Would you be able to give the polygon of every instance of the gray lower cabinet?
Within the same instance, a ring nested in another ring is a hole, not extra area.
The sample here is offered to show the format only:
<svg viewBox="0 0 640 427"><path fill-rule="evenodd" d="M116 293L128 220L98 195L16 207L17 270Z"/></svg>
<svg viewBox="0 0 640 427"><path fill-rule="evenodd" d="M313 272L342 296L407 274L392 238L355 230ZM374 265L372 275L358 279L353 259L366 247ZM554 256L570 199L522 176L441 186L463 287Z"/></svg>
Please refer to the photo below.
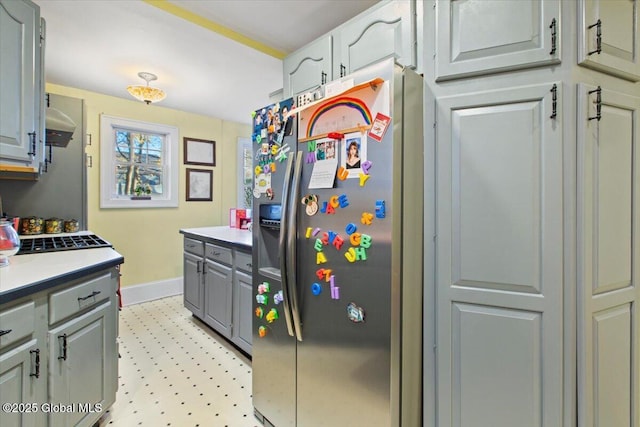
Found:
<svg viewBox="0 0 640 427"><path fill-rule="evenodd" d="M0 388L2 392L2 403L16 404L15 411L1 410L0 415L0 425L9 426L33 427L37 425L38 412L32 412L37 408L42 401L37 389L45 389L46 378L40 376L39 365L40 351L44 348L42 340L32 339L21 345L0 355ZM18 411L20 404L28 405L36 403L36 408L31 406L25 411Z"/></svg>
<svg viewBox="0 0 640 427"><path fill-rule="evenodd" d="M184 306L205 323L246 353L251 355L252 325L252 302L251 253L234 245L224 246L196 239L191 236L184 239Z"/></svg>
<svg viewBox="0 0 640 427"><path fill-rule="evenodd" d="M232 341L247 353L251 354L252 336L252 323L253 319L252 314L253 307L252 306L253 298L252 275L236 270L234 278L234 317L233 322L234 326L233 331Z"/></svg>
<svg viewBox="0 0 640 427"><path fill-rule="evenodd" d="M115 344L116 334L112 303L108 301L83 315L67 322L49 332L49 382L50 400L52 404L64 406L76 405L72 411L50 414L49 426L89 426L94 423L103 406L108 408L114 401L114 396L117 386L117 360L118 356ZM86 405L86 409L79 409L78 404Z"/></svg>
<svg viewBox="0 0 640 427"><path fill-rule="evenodd" d="M195 255L184 251L183 263L184 277L184 289L183 294L184 302L184 306L188 309L195 315L200 318L202 318L204 314L204 305L203 294L204 286L202 273L203 265L203 261L202 256Z"/></svg>
<svg viewBox="0 0 640 427"><path fill-rule="evenodd" d="M231 338L232 288L233 281L232 276L232 268L211 260L207 259L205 270L205 308L204 321L218 331L219 333L227 338Z"/></svg>
<svg viewBox="0 0 640 427"><path fill-rule="evenodd" d="M28 427L47 426L92 426L114 402L117 389L118 362L117 325L118 320L117 287L118 270L113 268L60 285L51 290L43 291L0 306L0 386L2 403L15 405L15 409L0 411L0 425Z"/></svg>

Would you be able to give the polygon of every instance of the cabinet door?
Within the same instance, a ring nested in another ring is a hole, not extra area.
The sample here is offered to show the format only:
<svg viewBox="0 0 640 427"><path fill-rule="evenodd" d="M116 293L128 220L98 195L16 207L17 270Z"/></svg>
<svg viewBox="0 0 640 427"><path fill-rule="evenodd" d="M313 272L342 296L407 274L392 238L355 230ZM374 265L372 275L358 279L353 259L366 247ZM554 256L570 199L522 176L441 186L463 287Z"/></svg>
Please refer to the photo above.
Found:
<svg viewBox="0 0 640 427"><path fill-rule="evenodd" d="M391 1L349 22L337 30L334 40L335 50L335 60L333 66L333 75L337 78L365 67L381 59L391 56L395 57L397 62L403 65L410 66L416 66L415 13L415 3L407 1Z"/></svg>
<svg viewBox="0 0 640 427"><path fill-rule="evenodd" d="M44 358L45 354L37 354L38 348L37 341L34 339L12 350L8 351L0 356L0 376L1 404L26 404L25 408L13 411L0 410L0 426L16 426L29 427L37 425L36 420L41 409L40 404L37 400L36 387L43 387L47 377L40 375L38 363L40 358Z"/></svg>
<svg viewBox="0 0 640 427"><path fill-rule="evenodd" d="M614 1L598 0L580 0L579 14L580 24L578 31L579 39L579 63L585 66L634 81L640 80L640 40L638 24L638 0L618 0Z"/></svg>
<svg viewBox="0 0 640 427"><path fill-rule="evenodd" d="M332 36L326 36L315 41L301 49L286 57L283 62L283 66L284 86L283 91L285 97L293 96L310 90L332 80Z"/></svg>
<svg viewBox="0 0 640 427"><path fill-rule="evenodd" d="M436 231L437 341L438 381L436 387L439 407L437 425L469 427L477 426L512 427L561 426L563 421L563 324L563 157L560 83L557 87L558 100L554 102L551 83L437 99L437 216ZM555 102L558 113L552 119Z"/></svg>
<svg viewBox="0 0 640 427"><path fill-rule="evenodd" d="M532 0L504 1L500 0L440 0L435 3L437 20L435 33L437 50L436 61L436 78L440 80L492 73L560 62L560 1Z"/></svg>
<svg viewBox="0 0 640 427"><path fill-rule="evenodd" d="M204 309L205 311L203 320L222 335L231 339L232 289L232 268L212 261L207 259L205 269L205 287L204 294L205 300Z"/></svg>
<svg viewBox="0 0 640 427"><path fill-rule="evenodd" d="M49 332L49 396L52 404L68 405L76 404L76 410L70 412L50 413L49 418L50 426L66 427L80 425L92 425L99 417L101 412L114 402L117 377L117 360L116 331L114 318L116 309L111 300L98 307L54 329ZM81 409L77 404L87 405Z"/></svg>
<svg viewBox="0 0 640 427"><path fill-rule="evenodd" d="M595 87L579 85L578 90L578 290L578 390L578 416L583 427L602 426L634 427L640 425L640 314L638 307L640 300L639 272L640 264L640 176L638 167L640 163L640 98L602 89L599 97ZM600 98L600 119L597 118L597 98Z"/></svg>
<svg viewBox="0 0 640 427"><path fill-rule="evenodd" d="M185 251L183 261L184 289L183 293L184 301L184 306L196 316L200 318L204 317L204 304L202 272L204 268L204 262L202 257L196 256L186 252Z"/></svg>
<svg viewBox="0 0 640 427"><path fill-rule="evenodd" d="M234 278L233 295L234 302L233 325L233 333L232 340L236 345L246 352L251 355L252 332L253 310L253 302L252 277L245 273L236 270Z"/></svg>
<svg viewBox="0 0 640 427"><path fill-rule="evenodd" d="M36 99L41 94L37 89L40 82L39 68L40 58L40 18L38 6L30 2L20 1L0 0L0 50L1 54L0 67L0 123L0 158L22 162L26 165L30 165L36 154L36 140L43 137L35 134L39 131L35 118L39 117L40 103Z"/></svg>

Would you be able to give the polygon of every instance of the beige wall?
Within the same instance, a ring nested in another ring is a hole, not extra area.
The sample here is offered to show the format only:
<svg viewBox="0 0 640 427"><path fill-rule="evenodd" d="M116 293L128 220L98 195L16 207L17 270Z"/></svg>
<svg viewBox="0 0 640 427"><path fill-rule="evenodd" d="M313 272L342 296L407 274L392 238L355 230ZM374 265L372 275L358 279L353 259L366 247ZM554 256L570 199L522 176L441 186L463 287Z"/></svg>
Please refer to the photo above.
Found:
<svg viewBox="0 0 640 427"><path fill-rule="evenodd" d="M88 170L88 228L113 244L116 250L124 256L122 287L182 277L182 237L178 229L228 224L228 210L236 205L237 138L251 136L251 125L225 121L220 119L164 108L160 104L149 106L141 102L113 97L78 89L47 84L46 92L84 99L85 105L87 135L91 134L92 145L87 147L86 152L92 157L93 167ZM100 209L99 183L100 179L100 117L102 113L113 116L179 127L179 146L179 208L128 209ZM213 202L185 202L185 170L182 141L183 136L216 141L216 166L211 168L200 166L193 167L213 170Z"/></svg>

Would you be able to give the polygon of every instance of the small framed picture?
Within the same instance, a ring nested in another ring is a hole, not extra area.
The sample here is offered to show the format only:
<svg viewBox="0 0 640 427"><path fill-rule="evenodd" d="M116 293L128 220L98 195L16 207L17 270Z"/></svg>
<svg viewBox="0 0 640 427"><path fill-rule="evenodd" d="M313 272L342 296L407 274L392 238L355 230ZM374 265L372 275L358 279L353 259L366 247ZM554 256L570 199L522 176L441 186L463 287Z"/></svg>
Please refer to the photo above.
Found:
<svg viewBox="0 0 640 427"><path fill-rule="evenodd" d="M183 137L184 145L184 164L188 164L208 166L215 166L215 141L191 138L189 137Z"/></svg>
<svg viewBox="0 0 640 427"><path fill-rule="evenodd" d="M213 170L193 169L188 168L186 171L186 201L212 201L212 194L213 174Z"/></svg>

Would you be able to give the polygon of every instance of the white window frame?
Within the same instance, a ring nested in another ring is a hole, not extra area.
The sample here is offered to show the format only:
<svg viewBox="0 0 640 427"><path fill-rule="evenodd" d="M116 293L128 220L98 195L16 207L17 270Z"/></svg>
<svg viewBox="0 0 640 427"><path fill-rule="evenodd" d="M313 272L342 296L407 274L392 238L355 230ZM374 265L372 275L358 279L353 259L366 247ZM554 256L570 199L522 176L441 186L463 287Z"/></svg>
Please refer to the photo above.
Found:
<svg viewBox="0 0 640 427"><path fill-rule="evenodd" d="M100 208L148 208L179 207L179 191L178 187L179 169L179 133L177 127L128 119L101 114L100 131ZM129 196L120 196L114 193L114 184L116 164L115 153L115 129L125 129L133 132L150 133L164 136L165 140L163 158L167 173L163 185L164 195L154 196L148 200L134 200Z"/></svg>

